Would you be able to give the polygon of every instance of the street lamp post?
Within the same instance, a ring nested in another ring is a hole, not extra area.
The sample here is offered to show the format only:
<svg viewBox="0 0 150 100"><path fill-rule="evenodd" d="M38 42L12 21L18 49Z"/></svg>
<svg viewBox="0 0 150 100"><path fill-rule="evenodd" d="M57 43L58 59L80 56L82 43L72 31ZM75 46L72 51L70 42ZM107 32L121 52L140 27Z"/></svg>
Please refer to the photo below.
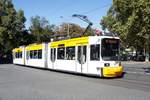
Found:
<svg viewBox="0 0 150 100"><path fill-rule="evenodd" d="M67 37L70 38L70 33L69 35L70 31L70 26L68 22L67 24ZM62 16L60 16L60 18L65 19L67 19Z"/></svg>
<svg viewBox="0 0 150 100"><path fill-rule="evenodd" d="M69 37L70 27L68 22L67 27L68 25L67 32L67 36L69 39L70 35Z"/></svg>

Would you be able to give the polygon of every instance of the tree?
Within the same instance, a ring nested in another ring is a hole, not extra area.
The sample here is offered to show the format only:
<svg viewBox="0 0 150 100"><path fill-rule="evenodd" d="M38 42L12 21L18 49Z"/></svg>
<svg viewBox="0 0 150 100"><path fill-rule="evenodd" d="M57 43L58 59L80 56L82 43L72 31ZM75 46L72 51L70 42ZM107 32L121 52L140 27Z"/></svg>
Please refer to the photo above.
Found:
<svg viewBox="0 0 150 100"><path fill-rule="evenodd" d="M113 4L109 10L106 16L104 16L101 22L101 26L102 24L104 31L107 27L107 29L112 32L118 33L122 41L122 43L124 46L125 47L134 47L137 51L142 48L145 48L147 57L148 57L149 48L150 44L150 23L150 4L149 0L113 0Z"/></svg>
<svg viewBox="0 0 150 100"><path fill-rule="evenodd" d="M0 13L1 11L0 20L0 46L1 46L0 50L1 56L0 58L5 57L7 58L7 56L11 55L11 50L16 47L18 47L24 40L23 41L23 37L24 39L23 34L25 30L25 26L24 24L26 20L24 16L24 14L23 10L19 10L18 12L15 10L11 0L1 0L0 3Z"/></svg>
<svg viewBox="0 0 150 100"><path fill-rule="evenodd" d="M55 30L55 25L50 25L48 20L46 18L42 17L42 18L39 16L34 16L36 17L32 17L31 20L31 25L29 29L30 29L32 35L33 34L36 38L36 42L46 42L50 41L52 33L53 35Z"/></svg>
<svg viewBox="0 0 150 100"><path fill-rule="evenodd" d="M72 23L63 23L60 25L61 26L57 28L56 32L58 35L59 36L66 36L70 35L68 36L73 37L86 36L90 36L93 35L94 29L90 28L92 27L84 28L79 26L79 25ZM85 33L83 36L84 31Z"/></svg>
<svg viewBox="0 0 150 100"><path fill-rule="evenodd" d="M84 29L79 26L79 25L72 23L62 23L62 25L60 25L60 26L57 30L58 35L63 36L68 36L69 35L71 37L75 37L83 34L80 33L83 33Z"/></svg>

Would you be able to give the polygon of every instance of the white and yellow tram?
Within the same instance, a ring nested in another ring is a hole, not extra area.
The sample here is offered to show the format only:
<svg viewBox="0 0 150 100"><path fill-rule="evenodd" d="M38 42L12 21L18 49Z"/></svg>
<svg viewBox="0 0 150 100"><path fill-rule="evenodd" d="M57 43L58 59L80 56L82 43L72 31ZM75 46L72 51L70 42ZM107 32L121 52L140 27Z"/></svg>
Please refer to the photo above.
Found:
<svg viewBox="0 0 150 100"><path fill-rule="evenodd" d="M25 63L25 61L24 57L25 59L25 49L24 51L25 47L23 46L18 47L20 48L16 48L12 50L13 54L13 63L16 64L25 65L24 61Z"/></svg>
<svg viewBox="0 0 150 100"><path fill-rule="evenodd" d="M103 36L90 36L86 37L82 37L69 39L56 41L51 42L47 43L37 44L32 44L27 46L22 49L24 53L25 56L21 56L23 60L17 61L17 57L16 56L17 50L20 50L21 48L22 47L13 49L14 58L13 60L14 64L21 64L23 63L24 65L37 67L53 69L54 70L60 70L72 72L87 74L92 75L96 75L102 77L116 77L121 76L123 72L123 68L118 60L119 58L119 38L117 37Z"/></svg>

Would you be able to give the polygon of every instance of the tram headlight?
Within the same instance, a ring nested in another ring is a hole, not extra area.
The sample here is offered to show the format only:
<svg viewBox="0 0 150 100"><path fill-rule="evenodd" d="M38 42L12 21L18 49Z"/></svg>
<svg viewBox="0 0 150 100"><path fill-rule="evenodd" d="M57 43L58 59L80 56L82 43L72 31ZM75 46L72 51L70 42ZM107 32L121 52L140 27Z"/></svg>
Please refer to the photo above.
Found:
<svg viewBox="0 0 150 100"><path fill-rule="evenodd" d="M110 65L110 63L104 63L104 67L109 67Z"/></svg>

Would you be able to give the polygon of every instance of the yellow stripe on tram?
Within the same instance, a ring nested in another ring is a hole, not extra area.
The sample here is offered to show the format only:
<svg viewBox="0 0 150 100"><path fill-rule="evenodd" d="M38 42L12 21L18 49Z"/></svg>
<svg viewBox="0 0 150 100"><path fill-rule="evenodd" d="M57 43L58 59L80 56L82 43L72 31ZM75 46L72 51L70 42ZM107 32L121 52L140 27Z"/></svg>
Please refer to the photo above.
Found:
<svg viewBox="0 0 150 100"><path fill-rule="evenodd" d="M49 46L52 48L57 48L61 46L68 47L72 46L76 46L87 45L89 40L89 38L87 37L81 37L79 38L75 38L66 40L62 40L54 42L52 42Z"/></svg>
<svg viewBox="0 0 150 100"><path fill-rule="evenodd" d="M32 44L30 45L25 48L27 51L34 50L38 50L42 49L42 44Z"/></svg>
<svg viewBox="0 0 150 100"><path fill-rule="evenodd" d="M11 51L15 52L22 52L23 51L22 48L16 48Z"/></svg>

